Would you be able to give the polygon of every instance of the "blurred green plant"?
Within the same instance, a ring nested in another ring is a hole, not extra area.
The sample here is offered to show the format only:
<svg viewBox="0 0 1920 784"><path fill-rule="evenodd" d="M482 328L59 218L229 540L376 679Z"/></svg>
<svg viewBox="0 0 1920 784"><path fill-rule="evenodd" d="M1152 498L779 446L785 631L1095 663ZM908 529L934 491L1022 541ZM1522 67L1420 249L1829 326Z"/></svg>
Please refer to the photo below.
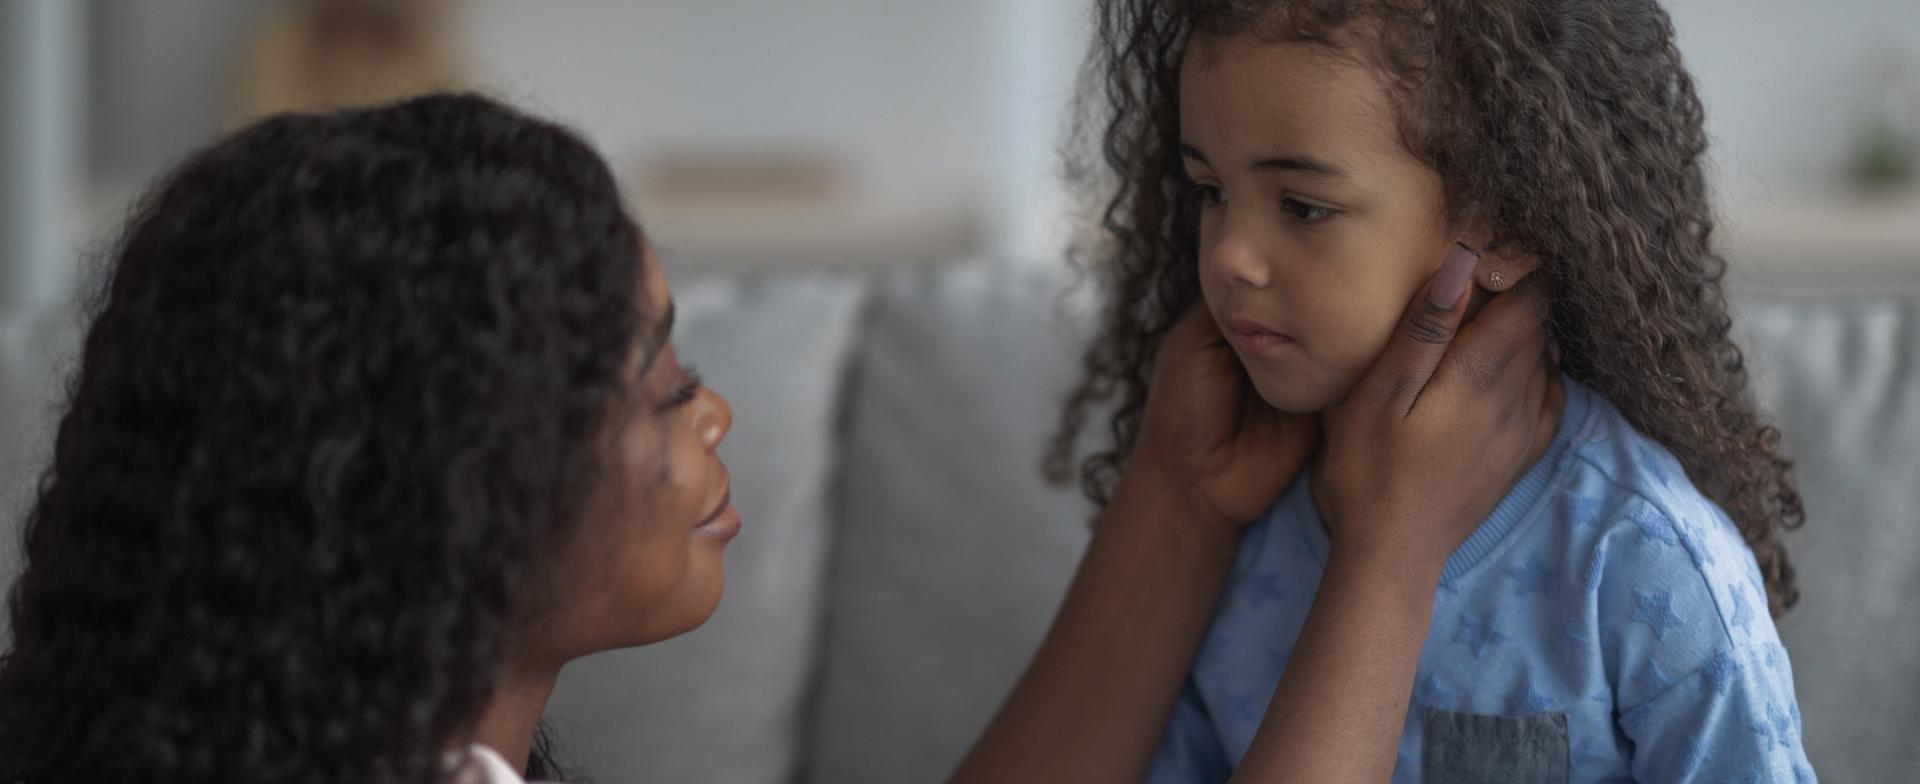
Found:
<svg viewBox="0 0 1920 784"><path fill-rule="evenodd" d="M1848 175L1853 184L1865 190L1880 191L1899 189L1913 184L1920 167L1920 142L1883 117L1869 124L1858 136Z"/></svg>

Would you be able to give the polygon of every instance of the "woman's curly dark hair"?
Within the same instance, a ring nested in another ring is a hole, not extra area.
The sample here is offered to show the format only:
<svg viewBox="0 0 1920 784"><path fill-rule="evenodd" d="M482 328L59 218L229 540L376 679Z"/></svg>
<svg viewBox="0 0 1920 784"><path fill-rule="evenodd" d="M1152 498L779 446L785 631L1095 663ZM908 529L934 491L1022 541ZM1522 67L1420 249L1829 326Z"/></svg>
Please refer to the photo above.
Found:
<svg viewBox="0 0 1920 784"><path fill-rule="evenodd" d="M147 196L131 218L104 274L52 458L26 522L24 573L9 597L14 641L0 666L0 782L438 782L448 754L464 748L499 679L504 647L528 594L539 595L549 561L577 528L631 390L629 359L652 327L642 311L643 242L602 159L576 135L479 97L437 95L370 110L268 118L187 159Z"/></svg>
<svg viewBox="0 0 1920 784"><path fill-rule="evenodd" d="M1080 463L1083 491L1104 505L1138 434L1155 348L1172 323L1199 298L1196 218L1182 206L1187 186L1179 150L1178 73L1190 35L1247 31L1273 41L1309 41L1358 49L1387 76L1404 146L1441 176L1451 220L1492 227L1495 248L1537 254L1551 299L1550 334L1561 350L1564 370L1609 398L1636 427L1673 450L1699 488L1728 512L1755 554L1776 616L1797 601L1794 573L1778 536L1805 519L1789 460L1780 452L1779 433L1757 413L1722 291L1725 264L1712 248L1713 219L1703 164L1703 108L1676 48L1670 18L1651 0L1102 0L1076 115L1078 150L1068 170L1088 191L1101 194L1099 232L1076 248L1076 259L1098 275L1109 298L1099 335L1084 357L1084 377L1069 397L1048 458L1048 473L1062 482L1072 474L1077 437L1095 408L1111 407L1110 446Z"/></svg>

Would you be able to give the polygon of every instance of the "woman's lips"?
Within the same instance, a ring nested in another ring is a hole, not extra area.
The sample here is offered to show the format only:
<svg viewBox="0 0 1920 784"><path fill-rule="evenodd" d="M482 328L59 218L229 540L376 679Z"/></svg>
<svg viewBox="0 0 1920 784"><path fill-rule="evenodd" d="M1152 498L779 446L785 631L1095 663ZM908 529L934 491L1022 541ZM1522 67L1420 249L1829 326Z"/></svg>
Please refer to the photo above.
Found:
<svg viewBox="0 0 1920 784"><path fill-rule="evenodd" d="M713 512L694 529L697 534L718 538L724 541L731 540L741 532L742 523L738 511L731 503L729 490L723 497L717 509Z"/></svg>
<svg viewBox="0 0 1920 784"><path fill-rule="evenodd" d="M1224 334L1233 345L1243 353L1262 354L1290 345L1295 342L1292 337L1278 332L1256 322L1242 318L1231 318L1224 322Z"/></svg>

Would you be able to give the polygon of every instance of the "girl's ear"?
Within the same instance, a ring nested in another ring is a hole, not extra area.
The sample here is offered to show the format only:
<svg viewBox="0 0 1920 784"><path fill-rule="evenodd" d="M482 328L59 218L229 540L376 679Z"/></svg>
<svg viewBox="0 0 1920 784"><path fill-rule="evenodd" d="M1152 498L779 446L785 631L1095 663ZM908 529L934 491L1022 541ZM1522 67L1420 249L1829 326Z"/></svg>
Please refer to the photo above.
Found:
<svg viewBox="0 0 1920 784"><path fill-rule="evenodd" d="M1486 232L1474 232L1460 238L1460 242L1482 255L1476 271L1475 283L1478 288L1495 293L1506 291L1539 268L1539 258L1533 254L1510 246L1489 250L1486 245L1492 234Z"/></svg>

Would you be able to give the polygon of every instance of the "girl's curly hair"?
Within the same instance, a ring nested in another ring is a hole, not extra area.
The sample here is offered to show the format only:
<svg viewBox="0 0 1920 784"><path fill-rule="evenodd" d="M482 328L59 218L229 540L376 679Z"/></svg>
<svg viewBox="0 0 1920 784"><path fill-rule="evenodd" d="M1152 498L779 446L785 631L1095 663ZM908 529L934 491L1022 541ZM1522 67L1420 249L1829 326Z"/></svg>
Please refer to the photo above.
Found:
<svg viewBox="0 0 1920 784"><path fill-rule="evenodd" d="M499 679L504 647L528 595L539 595L553 557L577 528L632 386L622 372L649 325L641 309L642 241L602 160L576 135L479 97L438 95L376 109L268 118L187 159L143 200L118 241L96 296L77 375L24 531L25 572L9 595L14 641L0 665L0 782L435 782L468 740ZM534 775L553 775L537 752Z"/></svg>
<svg viewBox="0 0 1920 784"><path fill-rule="evenodd" d="M1099 334L1083 358L1084 376L1068 399L1046 462L1056 481L1070 478L1078 435L1094 409L1111 406L1110 445L1080 463L1081 487L1095 503L1105 504L1137 436L1156 345L1175 320L1199 298L1196 216L1181 206L1187 189L1179 147L1179 71L1190 36L1245 31L1273 41L1306 41L1356 50L1387 77L1403 145L1442 177L1450 220L1493 230L1492 248L1529 252L1540 258L1551 301L1550 335L1562 352L1564 371L1608 397L1636 427L1673 450L1701 491L1720 505L1741 530L1763 573L1773 614L1781 614L1797 600L1794 573L1778 536L1805 519L1790 462L1780 451L1780 435L1751 404L1742 353L1733 341L1721 283L1726 263L1713 251L1701 102L1682 64L1668 14L1651 0L1103 0L1076 112L1077 149L1068 171L1088 192L1101 194L1099 232L1075 249L1076 260L1093 268L1109 297Z"/></svg>

